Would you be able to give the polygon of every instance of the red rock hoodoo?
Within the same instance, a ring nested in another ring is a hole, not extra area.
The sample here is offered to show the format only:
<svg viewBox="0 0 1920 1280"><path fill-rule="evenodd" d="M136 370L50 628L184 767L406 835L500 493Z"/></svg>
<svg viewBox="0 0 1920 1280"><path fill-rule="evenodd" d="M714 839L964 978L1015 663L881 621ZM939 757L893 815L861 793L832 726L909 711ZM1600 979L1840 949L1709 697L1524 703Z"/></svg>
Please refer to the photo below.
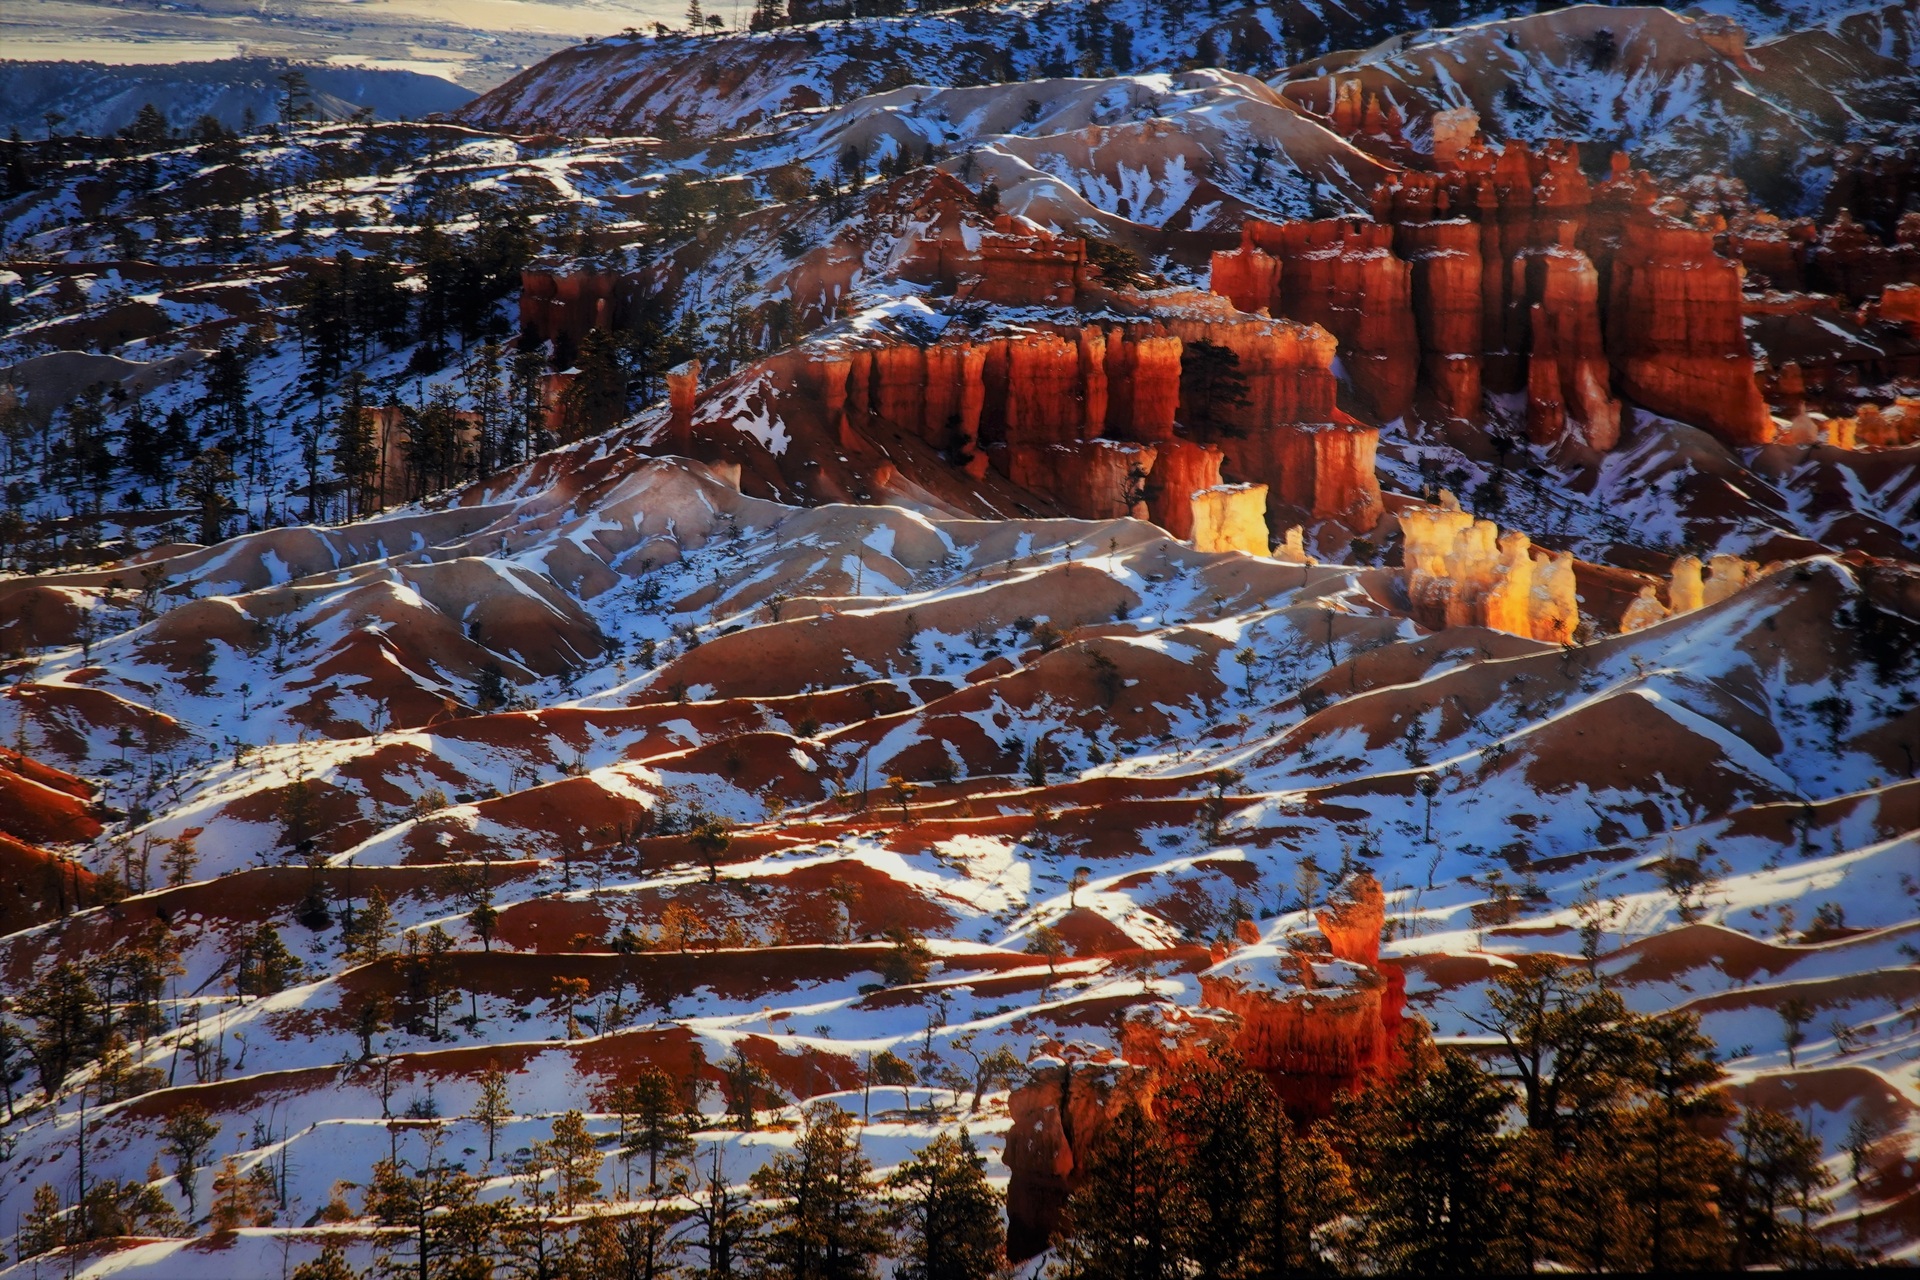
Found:
<svg viewBox="0 0 1920 1280"><path fill-rule="evenodd" d="M1623 240L1613 260L1607 337L1621 391L1645 407L1703 427L1731 445L1765 444L1772 436L1772 424L1758 385L1743 328L1742 280L1739 265L1714 253L1712 233L1652 215L1627 221Z"/></svg>
<svg viewBox="0 0 1920 1280"><path fill-rule="evenodd" d="M1163 1003L1132 1013L1121 1028L1121 1057L1091 1065L1042 1060L1011 1098L1006 1160L1012 1175L1008 1198L1010 1249L1025 1257L1043 1248L1067 1199L1083 1179L1088 1159L1110 1119L1130 1100L1152 1112L1159 1083L1174 1067L1220 1045L1229 1048L1270 1079L1289 1114L1300 1123L1327 1114L1337 1095L1393 1063L1404 1021L1404 978L1398 969L1379 965L1379 945L1385 918L1384 892L1371 874L1361 872L1317 920L1327 951L1257 942L1230 953L1198 976L1202 1000L1196 1009Z"/></svg>

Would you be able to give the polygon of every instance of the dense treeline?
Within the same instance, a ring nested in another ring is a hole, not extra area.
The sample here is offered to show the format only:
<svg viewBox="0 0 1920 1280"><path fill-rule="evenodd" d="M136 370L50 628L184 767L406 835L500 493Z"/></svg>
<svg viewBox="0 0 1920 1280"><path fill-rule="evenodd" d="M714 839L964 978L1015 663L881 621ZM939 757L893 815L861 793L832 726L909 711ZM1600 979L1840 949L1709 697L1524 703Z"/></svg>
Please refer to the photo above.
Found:
<svg viewBox="0 0 1920 1280"><path fill-rule="evenodd" d="M111 228L119 257L229 256L254 244L305 248L318 218L343 231L378 222L378 233L315 258L294 258L264 291L279 313L272 321L221 331L222 344L197 375L201 393L158 410L121 386L97 383L50 416L0 394L0 463L11 478L0 507L0 567L29 570L114 553L101 544L110 525L160 525L159 538L214 540L235 532L304 520L353 519L492 472L558 443L603 431L662 393L665 370L697 354L725 361L755 351L756 320L737 305L726 313L717 346L703 333L702 316L655 298L575 350L516 349L509 308L525 267L541 252L580 257L633 246L632 225L617 246L606 241L603 212L441 179L428 164L393 207L351 200L343 180L417 159L378 129L311 147L320 170L305 180L319 201L286 209L275 195L284 180L266 172L307 153L255 155L241 146L261 142L208 127L192 160L229 166L248 198L208 211L149 208L141 196ZM152 167L184 140L148 111L123 139L13 142L6 151L6 180L23 191L59 179L69 165L104 158ZM691 181L676 174L646 206L638 254L755 207L741 182ZM0 324L21 312L12 287L0 287ZM280 359L297 342L298 380L288 379ZM571 367L578 371L563 395L547 375ZM36 273L27 264L20 288L33 291Z"/></svg>
<svg viewBox="0 0 1920 1280"><path fill-rule="evenodd" d="M1224 1050L1186 1061L1118 1105L1083 1160L1084 1182L1069 1200L1046 1274L1061 1280L1242 1280L1290 1274L1478 1274L1563 1270L1647 1273L1853 1264L1856 1258L1813 1232L1831 1184L1818 1140L1790 1116L1737 1104L1693 1015L1634 1016L1591 972L1542 958L1502 972L1490 991L1487 1060L1410 1034L1399 1063L1308 1125L1286 1112L1269 1080ZM740 1182L728 1173L719 1144L700 1152L696 1133L717 1122L752 1130L778 1098L756 1066L737 1054L719 1068L724 1115L703 1114L704 1074L677 1080L654 1066L605 1094L594 1128L579 1110L550 1119L550 1135L507 1155L497 1138L517 1118L509 1075L489 1068L467 1116L442 1118L429 1095L408 1105L390 1151L359 1184L358 1204L337 1187L321 1219L380 1227L377 1275L473 1280L501 1276L864 1280L892 1258L901 1277L986 1279L1006 1265L1000 1203L967 1132L939 1137L881 1180L861 1148L860 1120L825 1102L803 1108L796 1143ZM0 1078L12 1085L30 1068L47 1098L73 1086L99 1104L167 1085L173 1073L134 1065L128 1044L167 1029L162 993L180 964L162 926L104 966L60 965L12 1006L27 1028L0 1020ZM292 1212L284 1161L211 1162L219 1124L191 1106L174 1110L160 1136L171 1179L157 1159L147 1181L41 1188L15 1242L21 1258L104 1236L272 1225ZM267 925L232 944L230 985L242 999L269 995L300 979L299 966ZM410 1018L422 1032L460 1006L453 986L433 983L433 964L452 944L441 930L399 957ZM384 905L369 900L349 930L355 963L386 959ZM194 1034L174 1061L188 1081L217 1077L226 1049ZM340 1280L353 1274L335 1252L296 1272L307 1280ZM447 1154L458 1125L487 1153L477 1170ZM881 1084L914 1080L889 1053L867 1073ZM376 1010L368 1040L403 1011ZM504 1171L514 1183L509 1197L486 1188ZM371 1051L360 1067L389 1080Z"/></svg>
<svg viewBox="0 0 1920 1280"><path fill-rule="evenodd" d="M1286 1116L1265 1079L1231 1056L1219 1054L1182 1066L1160 1090L1151 1114L1129 1101L1099 1139L1086 1183L1070 1200L1058 1274L1076 1280L1261 1277L1299 1272L1436 1275L1560 1270L1641 1272L1830 1266L1854 1261L1811 1231L1830 1183L1818 1141L1794 1119L1760 1107L1738 1111L1724 1089L1724 1075L1693 1015L1635 1016L1585 972L1548 961L1520 964L1495 980L1487 1028L1499 1047L1490 1066L1464 1052L1413 1038L1400 1068L1340 1101L1332 1117L1302 1130Z"/></svg>

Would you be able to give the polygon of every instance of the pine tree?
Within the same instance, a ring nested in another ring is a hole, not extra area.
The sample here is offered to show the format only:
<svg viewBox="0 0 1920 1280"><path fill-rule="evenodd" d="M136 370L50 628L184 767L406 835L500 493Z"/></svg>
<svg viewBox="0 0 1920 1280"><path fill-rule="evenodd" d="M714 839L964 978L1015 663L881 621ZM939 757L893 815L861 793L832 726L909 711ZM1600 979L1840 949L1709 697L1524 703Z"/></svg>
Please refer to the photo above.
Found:
<svg viewBox="0 0 1920 1280"><path fill-rule="evenodd" d="M441 1040L443 1019L458 1002L457 972L450 958L454 945L452 937L442 925L434 924L422 934L408 934L405 970L410 984L410 993L417 1011L416 1020L424 1019L424 1032L435 1041Z"/></svg>
<svg viewBox="0 0 1920 1280"><path fill-rule="evenodd" d="M1184 343L1181 356L1180 399L1184 423L1194 429L1202 443L1210 442L1218 436L1240 436L1245 431L1221 420L1226 413L1248 403L1248 382L1239 367L1239 357L1232 349L1203 339Z"/></svg>
<svg viewBox="0 0 1920 1280"><path fill-rule="evenodd" d="M59 1091L69 1073L98 1055L108 1035L107 1009L85 969L63 960L16 998L14 1011L34 1024L26 1043L35 1063L42 1089L50 1099Z"/></svg>
<svg viewBox="0 0 1920 1280"><path fill-rule="evenodd" d="M1338 1143L1354 1167L1375 1269L1420 1274L1456 1274L1510 1268L1507 1202L1495 1181L1503 1161L1502 1118L1514 1103L1509 1091L1464 1053L1415 1042L1404 1067L1392 1077L1342 1101L1337 1111Z"/></svg>
<svg viewBox="0 0 1920 1280"><path fill-rule="evenodd" d="M374 1037L390 1029L393 1013L392 1001L385 993L375 990L361 996L354 1013L354 1031L361 1043L361 1060L365 1061L373 1057L372 1041Z"/></svg>
<svg viewBox="0 0 1920 1280"><path fill-rule="evenodd" d="M198 536L202 545L211 545L221 540L223 521L233 505L228 493L228 487L236 478L229 455L218 447L202 452L189 467L181 482L181 495L197 510L199 523Z"/></svg>
<svg viewBox="0 0 1920 1280"><path fill-rule="evenodd" d="M689 1123L681 1110L679 1092L672 1078L657 1066L647 1065L632 1084L622 1087L615 1092L614 1103L621 1120L621 1155L628 1161L645 1154L648 1162L648 1188L653 1191L660 1186L659 1163L683 1159L694 1152Z"/></svg>
<svg viewBox="0 0 1920 1280"><path fill-rule="evenodd" d="M1821 1194L1834 1183L1824 1166L1820 1140L1794 1119L1765 1107L1753 1107L1742 1118L1737 1129L1737 1163L1723 1199L1733 1233L1732 1264L1736 1270L1768 1265L1805 1269L1838 1260L1839 1251L1823 1245L1811 1229L1809 1219L1831 1207Z"/></svg>
<svg viewBox="0 0 1920 1280"><path fill-rule="evenodd" d="M1528 1127L1556 1134L1564 1126L1586 1123L1618 1095L1623 1057L1629 1050L1627 1011L1617 994L1600 986L1580 967L1564 964L1554 957L1531 957L1498 973L1488 991L1489 1014L1478 1024L1499 1038L1511 1076L1521 1087Z"/></svg>
<svg viewBox="0 0 1920 1280"><path fill-rule="evenodd" d="M709 883L717 882L719 861L732 843L732 823L723 817L708 815L695 825L690 835L691 842L707 868Z"/></svg>
<svg viewBox="0 0 1920 1280"><path fill-rule="evenodd" d="M214 1198L210 1206L209 1218L212 1229L217 1232L232 1232L242 1227L271 1225L275 1216L269 1204L271 1180L264 1166L256 1165L253 1170L242 1171L235 1156L227 1156L213 1179Z"/></svg>
<svg viewBox="0 0 1920 1280"><path fill-rule="evenodd" d="M735 1117L743 1130L751 1131L757 1127L757 1110L761 1095L767 1092L767 1078L763 1070L746 1055L740 1044L736 1043L721 1068L726 1080L727 1111Z"/></svg>
<svg viewBox="0 0 1920 1280"><path fill-rule="evenodd" d="M556 1169L552 1145L545 1142L534 1142L527 1157L517 1162L515 1168L522 1203L506 1217L501 1244L509 1270L518 1275L553 1277L571 1275L579 1262L579 1243L571 1227L562 1220L563 1210L558 1188L548 1186Z"/></svg>
<svg viewBox="0 0 1920 1280"><path fill-rule="evenodd" d="M544 387L545 363L538 351L521 350L516 352L511 363L508 396L506 438L503 445L502 461L509 464L522 461L547 447L545 391Z"/></svg>
<svg viewBox="0 0 1920 1280"><path fill-rule="evenodd" d="M672 1280L687 1273L677 1262L685 1248L682 1211L676 1206L656 1200L639 1210L616 1216L597 1210L589 1216L580 1233L581 1252L589 1274L596 1280ZM677 1181L675 1191L684 1191L684 1186Z"/></svg>
<svg viewBox="0 0 1920 1280"><path fill-rule="evenodd" d="M1179 1156L1185 1197L1179 1201L1191 1214L1178 1235L1201 1280L1216 1280L1236 1274L1263 1249L1263 1233L1272 1216L1263 1200L1273 1185L1275 1123L1270 1115L1280 1107L1268 1084L1234 1056L1215 1054L1184 1066L1168 1084L1165 1129Z"/></svg>
<svg viewBox="0 0 1920 1280"><path fill-rule="evenodd" d="M15 1238L15 1246L20 1260L24 1261L63 1247L68 1242L66 1211L54 1186L43 1183L35 1187L31 1200L31 1206Z"/></svg>
<svg viewBox="0 0 1920 1280"><path fill-rule="evenodd" d="M412 305L412 296L403 284L400 268L383 253L360 261L351 283L350 312L353 322L353 332L363 351L370 342L390 346L404 339Z"/></svg>
<svg viewBox="0 0 1920 1280"><path fill-rule="evenodd" d="M932 960L932 953L921 937L903 926L887 929L885 936L892 945L882 965L882 977L888 986L912 985L926 981Z"/></svg>
<svg viewBox="0 0 1920 1280"><path fill-rule="evenodd" d="M437 1131L428 1131L425 1161L418 1165L387 1158L376 1162L367 1185L365 1211L382 1226L404 1228L400 1235L383 1237L382 1270L389 1275L434 1280L440 1276L485 1275L478 1265L492 1261L500 1220L499 1207L478 1201L478 1180L448 1164L440 1155Z"/></svg>
<svg viewBox="0 0 1920 1280"><path fill-rule="evenodd" d="M197 1195L197 1174L203 1158L222 1127L210 1119L205 1109L195 1104L185 1104L175 1110L161 1130L166 1150L173 1158L176 1180L188 1202L189 1218L196 1217Z"/></svg>
<svg viewBox="0 0 1920 1280"><path fill-rule="evenodd" d="M750 1242L754 1221L750 1201L735 1190L725 1174L720 1143L711 1147L709 1167L692 1199L691 1221L694 1239L705 1258L705 1265L698 1273L703 1280L734 1280L745 1275L744 1257Z"/></svg>
<svg viewBox="0 0 1920 1280"><path fill-rule="evenodd" d="M487 1161L495 1160L496 1139L500 1126L511 1119L513 1115L506 1077L495 1062L491 1062L481 1078L479 1095L468 1118L482 1127L487 1134Z"/></svg>
<svg viewBox="0 0 1920 1280"><path fill-rule="evenodd" d="M472 899L474 904L467 916L468 923L482 942L484 952L490 952L490 943L496 929L500 913L494 904L494 892L490 885L483 881L474 892Z"/></svg>
<svg viewBox="0 0 1920 1280"><path fill-rule="evenodd" d="M1180 1274L1181 1228L1190 1215L1176 1161L1163 1132L1135 1100L1127 1100L1094 1145L1085 1180L1069 1200L1062 1221L1065 1237L1058 1249L1062 1280L1171 1280Z"/></svg>
<svg viewBox="0 0 1920 1280"><path fill-rule="evenodd" d="M280 87L279 106L279 118L282 124L292 126L306 115L311 105L309 81L302 70L290 68L278 74L276 80Z"/></svg>
<svg viewBox="0 0 1920 1280"><path fill-rule="evenodd" d="M299 979L303 968L300 961L287 949L276 928L270 923L262 922L233 954L235 990L243 996L264 996L278 993Z"/></svg>
<svg viewBox="0 0 1920 1280"><path fill-rule="evenodd" d="M120 130L121 136L138 146L157 147L164 145L169 139L170 127L167 117L150 101L143 104L131 122Z"/></svg>
<svg viewBox="0 0 1920 1280"><path fill-rule="evenodd" d="M104 384L93 384L66 406L62 414L66 431L54 458L54 471L65 480L75 512L80 509L73 496L75 489L85 488L92 494L92 510L97 511L103 506L105 488L111 477L114 459L108 445Z"/></svg>
<svg viewBox="0 0 1920 1280"><path fill-rule="evenodd" d="M476 416L476 461L479 475L491 474L500 463L506 414L506 404L503 374L502 349L496 341L488 340L478 347L463 369L467 394Z"/></svg>
<svg viewBox="0 0 1920 1280"><path fill-rule="evenodd" d="M830 1103L816 1103L806 1109L802 1131L792 1154L781 1153L752 1175L749 1182L759 1197L774 1203L768 1212L767 1229L761 1241L761 1259L767 1280L863 1280L874 1275L874 1258L891 1246L882 1211L875 1202L871 1165L862 1152L852 1117Z"/></svg>
<svg viewBox="0 0 1920 1280"><path fill-rule="evenodd" d="M562 397L563 420L569 439L577 439L602 432L620 423L627 414L627 373L617 345L609 335L596 328L589 331L581 347L575 376Z"/></svg>
<svg viewBox="0 0 1920 1280"><path fill-rule="evenodd" d="M461 416L451 386L439 385L430 390L427 404L409 417L407 425L406 456L413 483L414 496L422 496L454 484L465 477L471 465L471 455L466 442L466 424Z"/></svg>
<svg viewBox="0 0 1920 1280"><path fill-rule="evenodd" d="M200 403L206 415L206 429L208 434L218 437L222 446L237 449L246 432L251 403L249 397L250 382L249 353L244 346L218 348L206 363L205 393Z"/></svg>
<svg viewBox="0 0 1920 1280"><path fill-rule="evenodd" d="M577 1110L569 1110L553 1121L551 1140L542 1144L555 1172L558 1193L565 1212L571 1215L581 1203L595 1198L600 1193L601 1183L598 1177L602 1157L595 1140L585 1127L583 1114Z"/></svg>
<svg viewBox="0 0 1920 1280"><path fill-rule="evenodd" d="M320 822L313 787L308 779L301 777L294 780L281 792L276 815L281 825L281 844L303 859L312 853Z"/></svg>
<svg viewBox="0 0 1920 1280"><path fill-rule="evenodd" d="M175 887L189 883L193 871L198 864L197 841L193 836L184 834L170 841L162 860L167 876L167 884Z"/></svg>
<svg viewBox="0 0 1920 1280"><path fill-rule="evenodd" d="M376 886L368 893L364 905L350 913L350 918L343 927L341 941L343 959L352 964L374 963L389 954L388 942L393 928L392 916L384 895Z"/></svg>
<svg viewBox="0 0 1920 1280"><path fill-rule="evenodd" d="M144 401L136 400L126 420L120 462L138 479L163 491L171 469L168 443L163 429L148 417Z"/></svg>
<svg viewBox="0 0 1920 1280"><path fill-rule="evenodd" d="M990 1280L1001 1273L1006 1264L1000 1197L985 1178L985 1160L980 1156L964 1126L957 1136L942 1134L899 1167L889 1182L898 1197L898 1215L903 1231L903 1257L894 1274L898 1280Z"/></svg>
<svg viewBox="0 0 1920 1280"><path fill-rule="evenodd" d="M1722 1266L1727 1244L1724 1221L1715 1202L1717 1189L1729 1185L1733 1153L1726 1142L1701 1131L1733 1110L1721 1089L1724 1073L1714 1059L1712 1042L1700 1033L1697 1014L1670 1014L1633 1020L1631 1055L1624 1070L1642 1100L1612 1126L1596 1126L1594 1132L1612 1130L1622 1151L1612 1178L1620 1188L1621 1220L1616 1233L1632 1244L1631 1267L1659 1273Z"/></svg>
<svg viewBox="0 0 1920 1280"><path fill-rule="evenodd" d="M329 1242L316 1257L300 1264L291 1272L291 1280L358 1280L358 1276L348 1264L339 1244Z"/></svg>
<svg viewBox="0 0 1920 1280"><path fill-rule="evenodd" d="M369 514L374 504L373 485L379 462L370 410L364 404L365 377L357 371L348 375L344 401L335 422L331 454L337 474L345 487L348 519Z"/></svg>

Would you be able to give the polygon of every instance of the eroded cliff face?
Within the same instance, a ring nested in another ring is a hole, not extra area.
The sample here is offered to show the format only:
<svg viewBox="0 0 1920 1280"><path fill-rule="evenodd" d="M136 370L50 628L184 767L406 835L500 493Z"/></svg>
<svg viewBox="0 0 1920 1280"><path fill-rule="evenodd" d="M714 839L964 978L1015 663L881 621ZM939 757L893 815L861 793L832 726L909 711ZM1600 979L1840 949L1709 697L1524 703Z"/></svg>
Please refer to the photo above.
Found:
<svg viewBox="0 0 1920 1280"><path fill-rule="evenodd" d="M1089 1160L1110 1120L1132 1101L1152 1114L1162 1083L1171 1071L1217 1047L1230 1050L1269 1079L1290 1117L1301 1124L1328 1114L1337 1095L1393 1064L1404 1026L1404 977L1397 968L1380 966L1379 947L1385 916L1383 890L1368 872L1348 880L1335 902L1317 916L1321 947L1304 937L1262 942L1256 929L1197 975L1201 998L1197 1007L1155 1002L1129 1011L1121 1027L1119 1056L1081 1064L1050 1056L1031 1063L1027 1082L1010 1097L1012 1125L1007 1138L1009 1246L1016 1257L1029 1256L1044 1247L1068 1198L1084 1179Z"/></svg>
<svg viewBox="0 0 1920 1280"><path fill-rule="evenodd" d="M547 345L555 368L567 367L591 330L613 333L629 316L637 280L632 276L588 263L568 263L563 265L530 267L523 270L519 307L520 330L524 347Z"/></svg>
<svg viewBox="0 0 1920 1280"><path fill-rule="evenodd" d="M1413 278L1410 265L1394 254L1390 227L1341 219L1278 224L1250 218L1243 226L1240 249L1215 254L1215 288L1243 310L1258 310L1321 326L1336 337L1356 389L1384 422L1409 413L1419 369L1419 344L1413 313Z"/></svg>
<svg viewBox="0 0 1920 1280"><path fill-rule="evenodd" d="M1743 328L1742 275L1738 264L1714 253L1712 233L1653 214L1628 220L1612 265L1607 337L1618 384L1623 394L1650 409L1705 428L1731 445L1762 445L1773 437L1772 422L1760 391Z"/></svg>
<svg viewBox="0 0 1920 1280"><path fill-rule="evenodd" d="M1212 287L1242 308L1315 323L1332 333L1356 391L1382 421L1404 415L1423 392L1442 415L1472 420L1484 413L1484 393L1526 394L1529 438L1544 446L1570 440L1592 451L1609 451L1619 442L1622 395L1742 445L1766 442L1771 426L1745 338L1741 265L1716 251L1713 232L1655 212L1658 189L1618 157L1611 178L1596 189L1581 170L1575 148L1557 143L1535 151L1515 141L1496 152L1469 143L1464 120L1432 172L1405 172L1375 191L1375 221L1247 222L1239 249L1214 254ZM1834 261L1859 261L1862 278L1879 288L1899 274L1900 252L1857 247ZM1751 249L1792 263L1798 251L1790 237L1755 235Z"/></svg>
<svg viewBox="0 0 1920 1280"><path fill-rule="evenodd" d="M995 474L1081 518L1143 515L1183 538L1193 537L1198 517L1210 542L1265 553L1271 517L1341 519L1357 530L1371 529L1383 509L1373 464L1377 433L1335 406L1335 338L1318 326L1244 313L1213 293L1171 291L1142 295L1099 290L1087 298L1100 312L1078 323L1072 310L998 330L950 320L931 342L872 328L824 334L753 366L757 389L750 397L716 386L713 427L724 426L721 412L766 418L773 437L797 425L822 432L850 457L890 457L894 441L913 440L947 465L978 479ZM1233 403L1217 402L1182 374L1189 349L1203 343L1232 352L1246 393ZM681 439L681 407L675 398L668 440Z"/></svg>

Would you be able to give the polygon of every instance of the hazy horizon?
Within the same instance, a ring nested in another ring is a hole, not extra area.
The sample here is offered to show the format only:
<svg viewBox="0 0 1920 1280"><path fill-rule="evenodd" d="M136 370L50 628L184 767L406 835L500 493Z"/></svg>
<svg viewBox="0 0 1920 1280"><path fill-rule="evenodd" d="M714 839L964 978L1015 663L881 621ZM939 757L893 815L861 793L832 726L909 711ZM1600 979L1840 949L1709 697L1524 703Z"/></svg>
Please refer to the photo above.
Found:
<svg viewBox="0 0 1920 1280"><path fill-rule="evenodd" d="M535 0L385 0L377 5L342 4L337 0L289 0L264 13L266 6L233 0L203 0L190 10L151 0L119 5L98 0L18 0L0 9L0 58L22 61L90 61L113 65L167 64L244 57L284 57L304 61L407 70L440 76L478 91L489 88L562 47L652 22L684 23L685 5L677 0L599 0L585 4L545 3ZM732 23L743 6L730 5L717 10Z"/></svg>

